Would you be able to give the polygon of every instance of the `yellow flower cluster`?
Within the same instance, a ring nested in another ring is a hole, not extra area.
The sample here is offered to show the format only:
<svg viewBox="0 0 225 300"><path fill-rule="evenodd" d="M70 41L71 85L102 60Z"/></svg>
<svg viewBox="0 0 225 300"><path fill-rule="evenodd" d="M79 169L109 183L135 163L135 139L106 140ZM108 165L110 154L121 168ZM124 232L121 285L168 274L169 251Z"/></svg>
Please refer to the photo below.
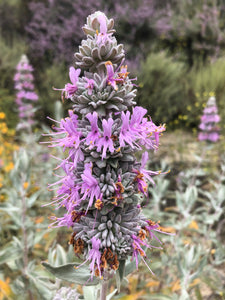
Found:
<svg viewBox="0 0 225 300"><path fill-rule="evenodd" d="M14 141L15 131L8 128L7 124L6 123L6 117L4 112L0 112L0 187L4 186L3 185L3 180L5 173L7 173L11 171L14 167L13 160L13 152L19 148L18 145L16 145Z"/></svg>
<svg viewBox="0 0 225 300"><path fill-rule="evenodd" d="M195 94L196 98L202 98L206 97L206 98L215 96L215 92L212 91L208 92L204 91L206 92L200 93L196 92Z"/></svg>

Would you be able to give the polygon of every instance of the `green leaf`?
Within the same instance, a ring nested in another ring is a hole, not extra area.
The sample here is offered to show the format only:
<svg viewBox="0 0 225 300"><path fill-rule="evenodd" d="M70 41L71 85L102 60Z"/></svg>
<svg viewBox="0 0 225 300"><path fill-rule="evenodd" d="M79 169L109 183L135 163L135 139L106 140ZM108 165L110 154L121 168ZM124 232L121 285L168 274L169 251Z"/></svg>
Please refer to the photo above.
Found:
<svg viewBox="0 0 225 300"><path fill-rule="evenodd" d="M116 272L116 280L118 292L120 292L120 286L122 281L124 277L125 271L125 265L126 261L124 260L120 260L119 265L119 267L117 271Z"/></svg>
<svg viewBox="0 0 225 300"><path fill-rule="evenodd" d="M85 284L87 286L96 285L100 282L99 278L93 277L93 279L91 279L90 270L87 266L84 266L80 267L78 266L80 265L75 263L71 263L55 267L52 266L46 262L42 262L42 265L51 273L56 277L62 280L64 280L78 284L82 284L81 285ZM79 267L80 268L76 269L73 267Z"/></svg>
<svg viewBox="0 0 225 300"><path fill-rule="evenodd" d="M15 244L12 242L5 247L5 248L0 251L0 264L6 263L10 261L13 261L21 257L22 255L22 253L20 249L15 247Z"/></svg>
<svg viewBox="0 0 225 300"><path fill-rule="evenodd" d="M116 288L113 292L108 295L107 294L106 300L111 300L112 298L118 291Z"/></svg>
<svg viewBox="0 0 225 300"><path fill-rule="evenodd" d="M121 281L119 273L120 272L116 272L116 285L119 292L120 292Z"/></svg>
<svg viewBox="0 0 225 300"><path fill-rule="evenodd" d="M35 203L37 199L41 193L41 191L37 191L37 192L33 194L28 198L27 199L27 204L28 208L31 208Z"/></svg>
<svg viewBox="0 0 225 300"><path fill-rule="evenodd" d="M46 285L46 284L50 284L50 282L46 282L45 280L45 282L42 280L36 279L38 280L32 280L32 282L35 286L39 294L43 300L53 299L52 298L54 294L54 291L51 291Z"/></svg>
<svg viewBox="0 0 225 300"><path fill-rule="evenodd" d="M135 270L136 270L136 260L134 260L128 263L127 264L126 262L124 275L125 277L131 273ZM139 255L138 259L139 263L141 259Z"/></svg>
<svg viewBox="0 0 225 300"><path fill-rule="evenodd" d="M84 299L87 300L91 300L96 299L97 289L96 291L96 286L83 286L83 291Z"/></svg>
<svg viewBox="0 0 225 300"><path fill-rule="evenodd" d="M124 260L120 260L119 263L119 267L117 271L119 274L121 280L122 282L125 272L125 265L126 261Z"/></svg>

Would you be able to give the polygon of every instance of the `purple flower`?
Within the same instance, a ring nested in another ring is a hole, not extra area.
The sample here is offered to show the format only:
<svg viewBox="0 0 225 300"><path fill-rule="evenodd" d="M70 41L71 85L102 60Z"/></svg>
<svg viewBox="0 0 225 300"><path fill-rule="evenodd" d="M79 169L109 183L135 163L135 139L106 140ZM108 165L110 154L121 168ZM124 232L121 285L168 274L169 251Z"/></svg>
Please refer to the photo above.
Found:
<svg viewBox="0 0 225 300"><path fill-rule="evenodd" d="M124 83L126 81L127 77L128 76L130 72L127 72L127 64L126 66L122 65L120 69L120 72L118 74L118 78L116 80L119 82ZM138 79L136 78L132 79L129 80L133 80L131 81Z"/></svg>
<svg viewBox="0 0 225 300"><path fill-rule="evenodd" d="M91 125L91 130L88 134L86 138L86 140L87 144L91 144L91 147L93 147L95 143L95 141L99 139L100 135L99 129L98 126L98 114L95 112L91 113L88 113L86 116L86 117L89 121Z"/></svg>
<svg viewBox="0 0 225 300"><path fill-rule="evenodd" d="M134 180L137 182L138 186L138 188L139 192L143 193L146 197L147 195L147 188L148 186L144 178L143 174L142 174L138 171L137 170L137 175Z"/></svg>
<svg viewBox="0 0 225 300"><path fill-rule="evenodd" d="M142 246L149 248L153 248L162 249L161 247L156 247L151 245L147 243L146 233L149 233L151 240L154 236L155 239L161 243L159 239L152 233L153 230L156 231L163 233L166 233L161 231L157 229L159 226L160 225L156 224L150 220L147 220L148 225L144 228L140 230L138 236L134 235L132 235L133 243L132 242L133 252L132 259L135 258L136 262L136 268L138 268L139 261L138 260L138 256L140 253L142 261L144 262L152 274L154 275L154 274L146 262L144 258L146 258L146 253L142 248ZM168 233L170 235L174 235L169 233Z"/></svg>
<svg viewBox="0 0 225 300"><path fill-rule="evenodd" d="M173 235L176 233L171 233L163 231L160 230L160 228L159 224L154 222L151 220L147 220L148 225L144 228L148 233L150 237L150 239L151 239L155 238L161 245L162 243L154 233L154 231L157 232L169 235Z"/></svg>
<svg viewBox="0 0 225 300"><path fill-rule="evenodd" d="M110 38L112 34L112 33L107 34L107 29L106 16L105 18L104 14L100 14L97 19L98 19L98 21L100 25L100 30L99 34L97 30L96 34L97 32L97 38L96 42L99 46L101 44L105 44L112 39L110 39Z"/></svg>
<svg viewBox="0 0 225 300"><path fill-rule="evenodd" d="M162 243L153 232L154 231L162 232L161 231L156 229L159 228L159 224L151 221L152 220L147 220L147 223L150 225L145 226L145 230L149 233L151 239L155 238L161 245Z"/></svg>
<svg viewBox="0 0 225 300"><path fill-rule="evenodd" d="M60 147L63 147L64 152L68 147L69 149L69 155L67 159L67 162L70 158L73 162L74 167L76 167L78 161L82 160L83 158L83 153L80 147L79 148L82 136L82 133L79 131L77 131L78 117L76 114L75 115L71 109L69 112L69 117L62 119L61 122L54 121L60 124L60 127L54 127L55 131L55 132L51 133L50 135L54 137L60 136L54 139L51 143L52 145L48 147L62 146Z"/></svg>
<svg viewBox="0 0 225 300"><path fill-rule="evenodd" d="M53 184L49 185L50 189L51 188L57 185L61 185L60 186L57 190L57 195L53 200L52 202L47 205L53 204L57 204L56 209L58 209L61 207L65 207L67 211L67 213L62 217L61 218L51 217L51 219L55 221L55 222L50 225L50 227L56 227L67 226L69 227L73 225L72 217L71 214L77 205L79 205L81 201L79 192L81 187L78 185L74 186L74 181L76 180L76 176L74 174L73 169L73 165L65 160L60 164L60 167L65 171L66 175L59 177L62 178Z"/></svg>
<svg viewBox="0 0 225 300"><path fill-rule="evenodd" d="M200 132L198 135L199 142L200 141L207 140L208 134L204 132Z"/></svg>
<svg viewBox="0 0 225 300"><path fill-rule="evenodd" d="M81 70L82 69L77 69L76 71L74 67L70 67L69 76L72 83L72 84L69 83L65 85L65 89L64 87L63 92L65 92L65 97L68 98L72 97L74 93L78 90L77 84L78 80Z"/></svg>
<svg viewBox="0 0 225 300"><path fill-rule="evenodd" d="M92 245L92 249L89 252L88 256L88 260L91 261L90 266L90 268L92 272L92 279L93 277L95 272L96 264L99 271L100 277L101 275L101 270L100 266L101 258L101 252L99 250L101 243L99 239L96 239L95 235L91 240Z"/></svg>
<svg viewBox="0 0 225 300"><path fill-rule="evenodd" d="M102 123L103 131L103 137L99 137L101 138L96 142L97 146L97 151L100 152L103 147L102 154L102 159L106 157L106 151L109 150L112 154L115 150L112 138L111 139L112 131L113 120L114 119L110 118L107 120L103 119Z"/></svg>
<svg viewBox="0 0 225 300"><path fill-rule="evenodd" d="M206 107L203 112L205 113L203 114L208 114L217 113L218 111L217 106L209 106L211 107Z"/></svg>
<svg viewBox="0 0 225 300"><path fill-rule="evenodd" d="M212 142L217 142L219 140L219 136L220 137L218 132L212 132L208 134L208 140L210 140Z"/></svg>
<svg viewBox="0 0 225 300"><path fill-rule="evenodd" d="M147 112L147 110L141 107L137 106L133 108L133 113L131 116L130 124L130 128L136 135L139 140L139 144L146 147L148 149L157 149L160 134L165 130L165 126L164 125L160 126L156 126L152 121L152 120L148 121L148 119L143 117Z"/></svg>
<svg viewBox="0 0 225 300"><path fill-rule="evenodd" d="M70 115L71 116L61 120L60 125L60 127L55 127L53 128L57 131L51 134L51 135L55 136L63 134L65 134L65 136L54 140L55 143L50 147L61 146L62 146L65 152L66 147L67 148L73 148L77 149L79 146L80 142L80 138L82 134L79 132L77 130L78 117L70 109L69 113Z"/></svg>
<svg viewBox="0 0 225 300"><path fill-rule="evenodd" d="M204 115L201 117L201 121L203 122L212 123L217 123L221 120L220 119L219 115L215 114L216 115Z"/></svg>
<svg viewBox="0 0 225 300"><path fill-rule="evenodd" d="M30 100L37 101L38 99L38 95L34 92L26 92L25 97L25 98Z"/></svg>
<svg viewBox="0 0 225 300"><path fill-rule="evenodd" d="M33 91L34 87L33 82L32 84L33 79L33 75L30 73L33 71L33 67L28 63L28 59L25 54L21 58L20 62L17 66L17 72L14 77L15 85L14 83L15 89L19 92L17 92L15 101L18 107L19 113L20 122L17 127L17 129L29 129L32 127L30 126L34 124L33 116L34 118L34 113L35 111L31 102L39 100L38 99L38 95Z"/></svg>
<svg viewBox="0 0 225 300"><path fill-rule="evenodd" d="M130 127L131 125L132 130L137 131L139 131L139 127L142 121L144 116L147 112L147 110L142 107L136 106L133 108L133 112L131 116Z"/></svg>
<svg viewBox="0 0 225 300"><path fill-rule="evenodd" d="M211 142L217 142L219 139L219 128L217 124L220 120L220 118L217 112L216 100L215 97L210 97L203 112L203 116L201 118L201 123L200 123L199 127L203 132L198 133L198 138L200 141L207 140Z"/></svg>
<svg viewBox="0 0 225 300"><path fill-rule="evenodd" d="M92 174L92 164L91 162L85 164L85 168L83 174L81 175L83 182L81 186L81 194L83 194L82 199L83 200L87 200L85 199L89 198L89 201L88 206L86 211L88 211L89 207L92 206L95 197L96 200L100 197L101 193L101 192L98 181L97 180Z"/></svg>
<svg viewBox="0 0 225 300"><path fill-rule="evenodd" d="M141 247L143 245L149 247L147 248L151 247L145 243L147 242L145 242L136 236L134 235L132 235L133 242L132 244L133 250L133 254L131 259L132 261L134 257L136 261L136 267L138 270L138 263L139 265L138 256L140 254L142 256L146 257L146 253L145 252Z"/></svg>
<svg viewBox="0 0 225 300"><path fill-rule="evenodd" d="M79 191L81 187L78 185L74 186L74 181L78 178L74 175L73 164L69 163L65 160L64 159L60 165L61 169L62 168L66 175L59 177L62 178L53 184L49 185L49 187L52 187L56 185L61 185L57 190L57 196L54 200L53 202L57 202L58 204L56 208L64 207L70 212L72 212L75 206L77 206L80 202L80 200Z"/></svg>
<svg viewBox="0 0 225 300"><path fill-rule="evenodd" d="M147 163L149 158L148 153L149 152L144 152L142 155L141 168L140 166L139 172L143 174L144 178L151 182L153 184L155 184L152 178L150 177L153 175L157 175L162 173L159 171L154 171L148 170L143 167L145 167Z"/></svg>
<svg viewBox="0 0 225 300"><path fill-rule="evenodd" d="M130 113L128 110L126 113L122 112L121 114L121 118L122 124L120 132L119 137L120 146L123 147L125 146L125 142L128 143L133 149L133 143L135 139L135 136L133 131L131 130L129 122L130 120Z"/></svg>
<svg viewBox="0 0 225 300"><path fill-rule="evenodd" d="M72 217L71 214L66 213L63 217L59 218L58 218L54 216L49 217L49 219L54 220L52 221L56 221L50 224L49 228L56 228L66 226L69 228L73 225Z"/></svg>
<svg viewBox="0 0 225 300"><path fill-rule="evenodd" d="M16 68L18 71L25 71L23 70L31 72L33 71L33 67L27 63L19 63Z"/></svg>
<svg viewBox="0 0 225 300"><path fill-rule="evenodd" d="M95 81L93 79L89 79L86 77L83 78L87 81L87 85L86 83L85 88L89 89L88 90L88 95L91 95L95 85Z"/></svg>
<svg viewBox="0 0 225 300"><path fill-rule="evenodd" d="M118 175L118 179L116 183L114 184L115 194L112 198L115 200L111 203L114 204L116 206L118 205L118 201L123 199L122 193L123 195L124 191L124 188L121 181L121 175Z"/></svg>
<svg viewBox="0 0 225 300"><path fill-rule="evenodd" d="M115 75L112 63L109 61L108 60L105 64L107 71L107 84L112 86L115 90L118 90L118 86L116 85L117 81L114 77Z"/></svg>

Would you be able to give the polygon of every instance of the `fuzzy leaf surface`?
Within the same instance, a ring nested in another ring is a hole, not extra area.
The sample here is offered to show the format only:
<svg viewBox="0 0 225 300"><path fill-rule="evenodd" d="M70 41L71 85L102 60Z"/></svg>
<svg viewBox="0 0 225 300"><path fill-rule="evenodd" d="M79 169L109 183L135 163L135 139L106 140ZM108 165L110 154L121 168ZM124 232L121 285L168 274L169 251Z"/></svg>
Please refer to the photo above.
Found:
<svg viewBox="0 0 225 300"><path fill-rule="evenodd" d="M94 276L92 280L90 277L90 269L86 266L79 267L79 269L75 269L74 267L78 267L79 265L80 264L71 263L63 265L56 267L52 266L46 262L42 262L42 265L51 273L56 277L62 280L64 280L78 284L84 285L83 284L87 286L96 285L99 283L99 279L95 277Z"/></svg>

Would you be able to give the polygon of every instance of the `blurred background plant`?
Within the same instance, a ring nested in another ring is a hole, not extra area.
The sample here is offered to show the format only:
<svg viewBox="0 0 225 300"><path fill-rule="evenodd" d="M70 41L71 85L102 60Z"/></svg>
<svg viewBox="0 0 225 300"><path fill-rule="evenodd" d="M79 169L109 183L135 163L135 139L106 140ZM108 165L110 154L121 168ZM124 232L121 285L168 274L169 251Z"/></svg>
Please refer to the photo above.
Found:
<svg viewBox="0 0 225 300"><path fill-rule="evenodd" d="M161 146L155 156L151 158L151 169L172 170L163 180L157 176L155 186L149 188L149 202L144 205L145 214L154 211L154 218L159 220L163 230L177 233L174 238L163 237L164 251L154 250L151 254L153 258L150 265L156 276L152 276L143 265L139 271L129 275L129 282L123 282L120 295L114 295L112 299L128 300L133 299L204 299L208 300L225 299L225 246L224 241L225 173L225 142L224 138L225 128L225 65L224 22L225 4L223 0L200 0L196 1L172 0L99 1L61 0L0 0L0 223L0 299L58 299L60 293L65 298L71 293L83 294L80 298L88 294L88 289L82 293L81 287L73 284L66 286L66 281L57 281L39 264L43 260L55 266L74 261L73 249L69 248L68 241L70 234L67 230L54 231L47 228L49 223L48 216L52 215L52 207L43 207L55 193L47 190L46 182L53 180L52 168L53 160L49 160L49 154L56 154L37 142L46 140L40 137L42 132L49 132L47 115L58 120L64 115L59 100L62 95L51 88L63 88L68 79L65 75L72 64L71 58L82 38L79 28L85 23L86 16L97 9L103 10L117 21L117 39L124 44L128 59L127 63L134 77L138 76L139 91L137 101L148 109L154 122L166 122L167 130L161 140ZM39 96L40 109L36 113L37 124L31 135L16 135L15 130L18 120L14 104L15 96L13 79L18 61L23 53L27 54L34 68L35 85ZM202 146L197 140L197 134L200 117L208 99L208 97L216 96L220 118L221 136L220 141L210 148L206 148L205 160L201 160ZM111 282L112 292L116 282ZM68 110L65 102L64 109Z"/></svg>

